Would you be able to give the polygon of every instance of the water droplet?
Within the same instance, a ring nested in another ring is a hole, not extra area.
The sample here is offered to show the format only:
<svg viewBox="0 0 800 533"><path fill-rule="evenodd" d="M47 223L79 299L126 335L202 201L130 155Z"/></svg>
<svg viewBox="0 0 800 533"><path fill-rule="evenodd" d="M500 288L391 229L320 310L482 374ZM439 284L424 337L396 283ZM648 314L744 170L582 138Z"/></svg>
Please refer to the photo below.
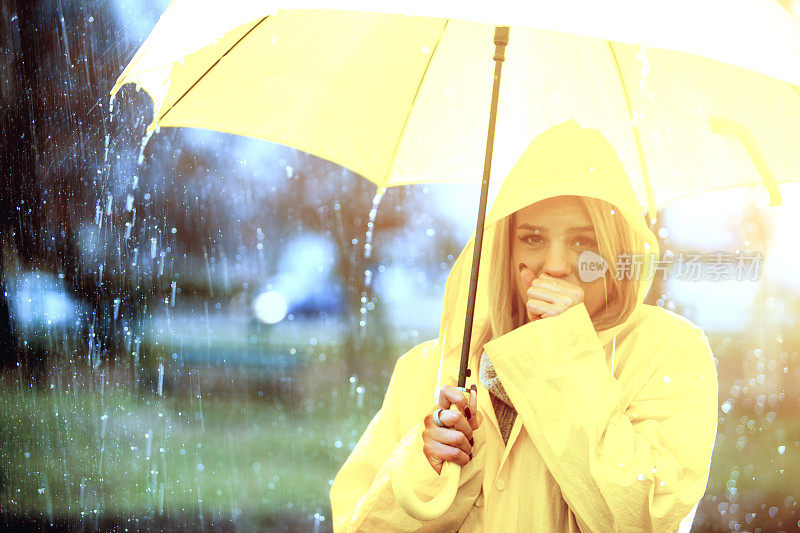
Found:
<svg viewBox="0 0 800 533"><path fill-rule="evenodd" d="M164 367L163 363L159 363L158 370L158 381L157 392L158 396L163 397L163 385L164 371Z"/></svg>
<svg viewBox="0 0 800 533"><path fill-rule="evenodd" d="M157 131L158 128L155 129L151 130L146 133L143 138L140 146L140 150L137 162L139 166L143 163L144 157L144 152L147 145L154 132ZM138 90L138 85L137 88Z"/></svg>

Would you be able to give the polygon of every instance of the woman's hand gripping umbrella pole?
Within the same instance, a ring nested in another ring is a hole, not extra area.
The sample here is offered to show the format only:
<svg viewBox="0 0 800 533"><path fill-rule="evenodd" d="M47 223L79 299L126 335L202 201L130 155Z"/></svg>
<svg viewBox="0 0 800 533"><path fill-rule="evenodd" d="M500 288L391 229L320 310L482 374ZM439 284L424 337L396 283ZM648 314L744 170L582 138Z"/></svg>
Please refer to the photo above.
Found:
<svg viewBox="0 0 800 533"><path fill-rule="evenodd" d="M495 52L493 58L495 62L492 95L478 218L477 223L464 334L462 344L458 384L457 389L466 396L466 401L470 400L470 393L466 386L466 379L470 373L468 366L476 294L485 218L495 130L502 65L504 60L505 48L509 40L509 26L496 26L494 36ZM454 501L458 489L461 466L455 462L445 461L442 465L441 475L447 476L447 483L440 493L428 501L421 500L414 491L414 484L409 471L398 464L393 465L391 476L394 495L397 501L410 516L419 520L432 520L444 514ZM458 406L454 402L449 408L458 410ZM435 424L443 428L444 424L439 421Z"/></svg>

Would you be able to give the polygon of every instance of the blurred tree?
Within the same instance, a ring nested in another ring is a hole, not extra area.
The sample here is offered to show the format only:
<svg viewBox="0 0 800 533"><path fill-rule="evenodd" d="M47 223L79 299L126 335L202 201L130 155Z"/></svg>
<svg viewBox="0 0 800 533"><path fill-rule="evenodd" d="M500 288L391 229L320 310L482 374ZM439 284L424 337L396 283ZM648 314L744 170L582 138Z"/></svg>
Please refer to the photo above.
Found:
<svg viewBox="0 0 800 533"><path fill-rule="evenodd" d="M0 142L0 168L2 172L0 195L0 275L0 324L0 361L5 365L14 364L18 356L12 337L12 327L7 298L6 283L4 277L8 270L8 243L27 256L36 256L34 250L40 247L28 221L39 218L39 213L32 208L40 204L41 192L32 178L36 173L36 118L32 101L36 90L37 62L36 52L30 47L34 39L35 26L25 23L34 20L33 3L21 1L0 4L0 40L5 43L0 60L0 124L4 133Z"/></svg>
<svg viewBox="0 0 800 533"><path fill-rule="evenodd" d="M287 184L271 203L275 219L287 222L281 228L282 238L287 239L300 227L330 237L337 247L336 271L345 304L344 344L341 351L348 375L360 375L369 365L364 364L364 357L373 357L384 351L386 340L374 329L368 330L360 324L363 319L366 324L373 321L380 327L385 319L383 306L376 303L370 280L377 275L377 268L384 260L376 242L395 231L409 226L431 209L425 209L423 198L414 195L410 187L396 187L387 189L382 197L377 197L377 186L352 172L319 158L302 155L296 163L298 168L288 173ZM420 257L420 265L430 269L438 269L439 259L432 256ZM370 212L374 209L375 221L370 223ZM372 234L375 240L367 242L367 232ZM386 337L391 337L391 332L387 331Z"/></svg>
<svg viewBox="0 0 800 533"><path fill-rule="evenodd" d="M84 5L16 0L0 4L0 39L6 44L0 60L0 120L5 134L0 142L0 166L3 170L0 186L0 232L5 248L1 258L4 278L18 274L9 268L11 252L18 257L19 268L59 273L68 289L78 300L90 304L90 326L98 353L105 353L114 343L113 301L131 279L119 274L119 268L106 269L106 277L97 274L98 261L91 265L81 261L80 243L81 231L93 220L96 207L109 185L109 166L104 164L104 137L110 132L103 113L109 73L118 70L120 49L95 60L95 53L116 39L115 27L107 5L95 2ZM0 294L0 349L5 363L20 356L28 364L45 364L27 360L24 353L14 356L8 338L12 322L4 289ZM105 248L115 249L112 235L106 235Z"/></svg>

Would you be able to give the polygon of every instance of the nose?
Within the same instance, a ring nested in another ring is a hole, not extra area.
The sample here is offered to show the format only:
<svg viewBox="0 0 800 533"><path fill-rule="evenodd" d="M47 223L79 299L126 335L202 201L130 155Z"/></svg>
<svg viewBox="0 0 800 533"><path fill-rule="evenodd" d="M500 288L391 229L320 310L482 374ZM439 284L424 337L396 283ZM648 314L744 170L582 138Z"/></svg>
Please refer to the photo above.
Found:
<svg viewBox="0 0 800 533"><path fill-rule="evenodd" d="M565 277L569 275L571 268L567 251L559 242L549 248L543 267L543 272L554 277Z"/></svg>

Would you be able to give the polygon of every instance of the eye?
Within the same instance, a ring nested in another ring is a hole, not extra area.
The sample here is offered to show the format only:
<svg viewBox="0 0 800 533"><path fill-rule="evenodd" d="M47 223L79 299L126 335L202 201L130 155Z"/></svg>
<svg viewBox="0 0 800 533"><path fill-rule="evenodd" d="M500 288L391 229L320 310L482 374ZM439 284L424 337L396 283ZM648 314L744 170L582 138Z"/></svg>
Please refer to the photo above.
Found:
<svg viewBox="0 0 800 533"><path fill-rule="evenodd" d="M535 245L536 244L540 244L544 242L543 236L537 233L533 233L535 234L521 235L519 238L519 240L527 244Z"/></svg>
<svg viewBox="0 0 800 533"><path fill-rule="evenodd" d="M576 245L581 248L596 248L597 244L595 240L587 237L578 237L575 241Z"/></svg>

